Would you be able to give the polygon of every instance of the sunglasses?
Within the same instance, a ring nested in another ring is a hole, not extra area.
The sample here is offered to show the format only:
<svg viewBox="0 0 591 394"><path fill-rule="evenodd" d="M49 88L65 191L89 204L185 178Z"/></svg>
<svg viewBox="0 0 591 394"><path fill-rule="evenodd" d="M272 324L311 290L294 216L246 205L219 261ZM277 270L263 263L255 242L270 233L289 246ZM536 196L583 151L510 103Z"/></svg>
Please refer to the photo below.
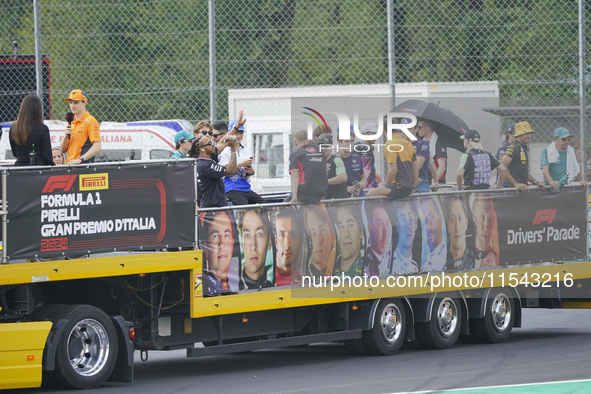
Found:
<svg viewBox="0 0 591 394"><path fill-rule="evenodd" d="M202 145L199 145L200 148L203 148L209 145L212 145L213 144L211 140L207 143Z"/></svg>
<svg viewBox="0 0 591 394"><path fill-rule="evenodd" d="M211 135L215 138L217 138L224 135L226 133L220 133L218 134L213 134Z"/></svg>
<svg viewBox="0 0 591 394"><path fill-rule="evenodd" d="M426 127L430 127L428 125L418 126L419 125L415 126L416 128L421 129Z"/></svg>
<svg viewBox="0 0 591 394"><path fill-rule="evenodd" d="M212 136L213 135L212 131L206 130L200 130L197 132L204 135L207 135Z"/></svg>
<svg viewBox="0 0 591 394"><path fill-rule="evenodd" d="M561 142L569 141L569 142L571 141L571 137L568 137L564 138L559 138L563 141Z"/></svg>

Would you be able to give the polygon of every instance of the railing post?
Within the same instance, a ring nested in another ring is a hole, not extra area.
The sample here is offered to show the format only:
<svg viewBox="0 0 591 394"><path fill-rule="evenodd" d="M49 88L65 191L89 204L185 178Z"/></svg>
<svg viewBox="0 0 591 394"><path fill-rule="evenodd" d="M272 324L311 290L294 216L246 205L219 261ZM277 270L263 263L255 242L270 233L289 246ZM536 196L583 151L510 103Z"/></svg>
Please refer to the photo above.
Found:
<svg viewBox="0 0 591 394"><path fill-rule="evenodd" d="M8 264L7 253L7 199L6 201L7 195L7 189L6 185L7 179L7 171L5 168L2 172L2 233L2 257L1 264Z"/></svg>
<svg viewBox="0 0 591 394"><path fill-rule="evenodd" d="M42 68L41 36L40 15L40 0L33 0L34 12L34 24L35 46L35 56L36 78L36 92L38 96L41 101L41 110L43 115L43 91Z"/></svg>
<svg viewBox="0 0 591 394"><path fill-rule="evenodd" d="M209 0L209 68L210 112L210 122L213 124L217 119L217 114L216 103L217 99L216 74L216 60L215 37L215 0Z"/></svg>

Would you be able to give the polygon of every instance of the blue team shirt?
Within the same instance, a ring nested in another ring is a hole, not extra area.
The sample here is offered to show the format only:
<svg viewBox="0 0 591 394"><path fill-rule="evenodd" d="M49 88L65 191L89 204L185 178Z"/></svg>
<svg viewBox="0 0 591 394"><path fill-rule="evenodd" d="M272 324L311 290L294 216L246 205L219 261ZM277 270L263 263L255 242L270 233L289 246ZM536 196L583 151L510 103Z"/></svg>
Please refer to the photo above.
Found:
<svg viewBox="0 0 591 394"><path fill-rule="evenodd" d="M422 166L419 170L419 177L422 181L422 183L429 185L428 180L428 169L430 158L430 153L429 142L424 140L420 139L413 142L417 156L425 157L425 161Z"/></svg>
<svg viewBox="0 0 591 394"><path fill-rule="evenodd" d="M362 172L363 170L361 157L355 153L351 153L349 157L345 158L341 157L342 160L345 166L346 171L348 179L347 182L347 186L353 186L355 181L359 182L361 177Z"/></svg>

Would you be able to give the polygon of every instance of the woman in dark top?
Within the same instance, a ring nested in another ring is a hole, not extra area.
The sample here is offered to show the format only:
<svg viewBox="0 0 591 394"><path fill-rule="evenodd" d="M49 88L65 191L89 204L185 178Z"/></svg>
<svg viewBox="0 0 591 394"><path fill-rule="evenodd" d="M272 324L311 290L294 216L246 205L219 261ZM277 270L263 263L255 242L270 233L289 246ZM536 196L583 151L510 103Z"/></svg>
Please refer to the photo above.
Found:
<svg viewBox="0 0 591 394"><path fill-rule="evenodd" d="M36 94L29 94L22 101L17 120L10 125L9 139L12 152L16 159L15 166L44 165L54 165L52 157L52 150L49 131L48 127L43 124L42 108L41 101Z"/></svg>

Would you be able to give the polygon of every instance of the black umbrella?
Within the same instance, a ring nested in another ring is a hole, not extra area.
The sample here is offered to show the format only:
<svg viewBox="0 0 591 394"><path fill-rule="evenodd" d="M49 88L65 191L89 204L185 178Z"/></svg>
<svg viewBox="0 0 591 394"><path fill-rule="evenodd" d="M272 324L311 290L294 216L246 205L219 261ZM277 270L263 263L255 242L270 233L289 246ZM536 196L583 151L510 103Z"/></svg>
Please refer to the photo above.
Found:
<svg viewBox="0 0 591 394"><path fill-rule="evenodd" d="M439 138L443 140L447 147L455 149L461 152L465 151L462 140L460 140L460 136L465 134L470 129L464 121L450 110L442 107L434 103L417 100L407 100L394 108L391 112L406 112L414 115L418 118L426 119L436 123L434 126Z"/></svg>

